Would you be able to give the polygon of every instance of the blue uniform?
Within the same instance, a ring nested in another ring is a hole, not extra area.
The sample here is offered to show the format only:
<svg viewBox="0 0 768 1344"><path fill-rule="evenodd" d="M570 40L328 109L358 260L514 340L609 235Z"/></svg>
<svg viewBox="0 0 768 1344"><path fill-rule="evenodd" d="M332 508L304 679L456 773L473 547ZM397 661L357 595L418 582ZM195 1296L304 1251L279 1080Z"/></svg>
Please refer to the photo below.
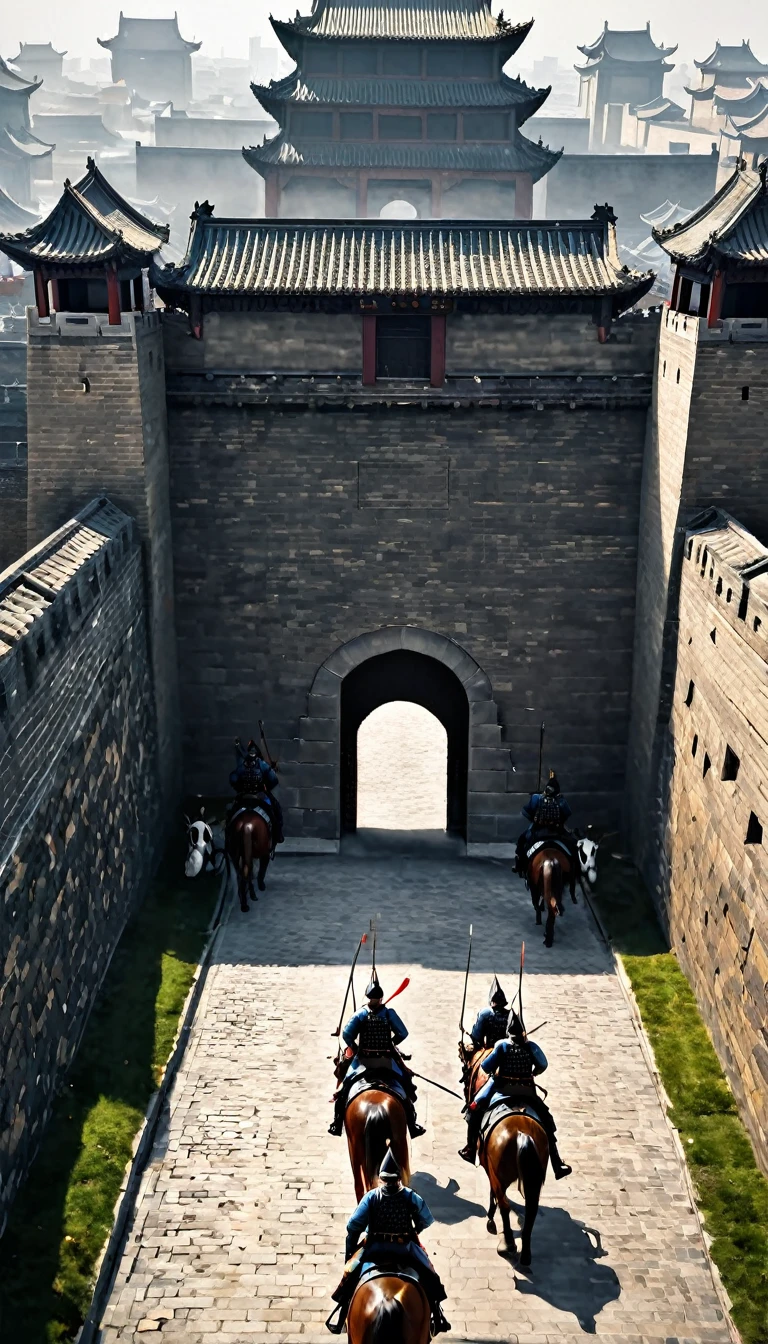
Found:
<svg viewBox="0 0 768 1344"><path fill-rule="evenodd" d="M378 1199L380 1192L376 1189L366 1193L347 1223L347 1260L352 1253L359 1237L367 1229L369 1218L369 1209L373 1201ZM420 1233L434 1222L434 1218L424 1200L414 1191L404 1186L396 1198L405 1200L409 1205L416 1232ZM404 1245L397 1245L397 1258L406 1258L433 1274L434 1272L428 1257L417 1241L413 1240ZM360 1272L365 1272L369 1265L376 1264L378 1256L393 1256L393 1245L385 1241L372 1240L365 1245Z"/></svg>
<svg viewBox="0 0 768 1344"><path fill-rule="evenodd" d="M531 824L525 832L526 839L531 840L533 836L536 812L543 797L542 793L534 793L527 804L522 808L522 814ZM568 818L572 815L572 811L566 799L560 795L557 800L559 811L559 826L564 826Z"/></svg>
<svg viewBox="0 0 768 1344"><path fill-rule="evenodd" d="M363 1023L369 1016L368 1008L363 1007L356 1012L343 1029L342 1038L349 1047L355 1049ZM407 1038L408 1031L395 1011L388 1007L382 1007L376 1015L385 1019L390 1029L393 1043L397 1045ZM346 1078L351 1081L365 1071L366 1063L356 1055L350 1065ZM402 1077L403 1073L397 1058L392 1056L392 1070Z"/></svg>
<svg viewBox="0 0 768 1344"><path fill-rule="evenodd" d="M270 791L278 785L278 775L272 766L259 756L254 762L260 770L265 788ZM237 766L230 774L230 784L236 791L244 776L253 768L246 764L246 759L241 756Z"/></svg>
<svg viewBox="0 0 768 1344"><path fill-rule="evenodd" d="M500 1067L506 1054L511 1052L513 1047L509 1041L499 1041L482 1065L484 1072L491 1074ZM538 1045L530 1041L527 1044L533 1058L533 1066L532 1071L535 1076L542 1073L548 1068L548 1062L544 1053ZM474 1098L474 1106L483 1108L489 1101L494 1091L498 1086L496 1078L490 1077L488 1081L477 1093ZM498 1089L503 1095L503 1086Z"/></svg>
<svg viewBox="0 0 768 1344"><path fill-rule="evenodd" d="M495 1024L496 1010L489 1006L480 1010L470 1033L471 1038L476 1048L482 1048L486 1040L486 1035ZM498 1012L499 1018L503 1018L505 1028L509 1010L505 1008Z"/></svg>

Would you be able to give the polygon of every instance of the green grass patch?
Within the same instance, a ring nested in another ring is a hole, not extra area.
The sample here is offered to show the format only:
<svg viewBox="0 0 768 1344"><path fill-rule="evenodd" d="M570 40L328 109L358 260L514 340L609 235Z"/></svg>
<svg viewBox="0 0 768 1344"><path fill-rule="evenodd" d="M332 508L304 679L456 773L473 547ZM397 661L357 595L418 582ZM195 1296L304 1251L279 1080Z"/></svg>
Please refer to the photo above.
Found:
<svg viewBox="0 0 768 1344"><path fill-rule="evenodd" d="M90 1306L96 1262L112 1226L114 1208L135 1138L151 1095L161 1078L199 958L215 902L219 880L209 876L186 882L178 853L173 853L120 941L73 1066L66 1078L30 1176L15 1202L6 1232L0 1242L0 1340L23 1339L26 1344L48 1344L73 1340Z"/></svg>
<svg viewBox="0 0 768 1344"><path fill-rule="evenodd" d="M653 1049L661 1078L671 1102L670 1119L679 1131L707 1232L712 1239L711 1253L733 1304L732 1316L746 1344L768 1344L768 1182L757 1166L751 1144L700 1015L693 992L673 953L669 952L645 886L636 871L624 862L612 860L602 863L596 905L602 921L624 963Z"/></svg>

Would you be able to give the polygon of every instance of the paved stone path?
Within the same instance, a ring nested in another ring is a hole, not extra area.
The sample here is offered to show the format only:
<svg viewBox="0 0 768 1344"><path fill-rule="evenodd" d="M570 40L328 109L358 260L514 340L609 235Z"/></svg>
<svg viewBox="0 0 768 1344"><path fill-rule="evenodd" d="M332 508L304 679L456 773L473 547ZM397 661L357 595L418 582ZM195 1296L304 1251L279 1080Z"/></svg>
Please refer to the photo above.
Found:
<svg viewBox="0 0 768 1344"><path fill-rule="evenodd" d="M345 1221L355 1202L345 1143L327 1136L332 1080L328 1058L352 951L371 915L380 914L379 972L386 991L408 973L413 981L398 1005L410 1027L414 1067L449 1086L457 1086L456 1042L468 924L474 922L476 938L469 997L471 1012L484 1004L493 971L511 992L521 937L527 938L526 1012L529 1025L549 1019L537 1037L551 1059L546 1078L565 1156L576 1169L569 1180L547 1183L533 1244L534 1270L527 1276L496 1253L497 1239L485 1232L486 1179L455 1155L464 1137L458 1102L422 1082L419 1113L429 1132L413 1146L413 1184L428 1199L437 1221L423 1239L447 1285L454 1340L563 1344L591 1333L620 1344L724 1344L729 1339L671 1138L611 963L583 906L568 908L553 951L544 950L523 887L498 864L457 859L342 858L283 859L271 871L268 891L247 918L234 911L221 933L193 1035L148 1172L105 1321L103 1342L184 1339L185 1344L328 1344L323 1324L342 1265Z"/></svg>

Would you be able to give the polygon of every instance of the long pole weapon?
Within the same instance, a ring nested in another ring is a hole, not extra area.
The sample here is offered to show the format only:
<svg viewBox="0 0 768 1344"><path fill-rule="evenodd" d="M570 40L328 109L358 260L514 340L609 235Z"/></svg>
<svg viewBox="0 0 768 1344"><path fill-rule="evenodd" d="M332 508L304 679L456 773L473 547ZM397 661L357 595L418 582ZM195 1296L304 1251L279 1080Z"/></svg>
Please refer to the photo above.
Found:
<svg viewBox="0 0 768 1344"><path fill-rule="evenodd" d="M344 1016L349 993L353 983L354 972L362 945L367 941L367 934L364 933L360 939L353 959L346 990L338 1026L336 1030L331 1034L339 1038L343 1022Z"/></svg>
<svg viewBox="0 0 768 1344"><path fill-rule="evenodd" d="M538 769L537 792L541 792L543 755L543 747L545 731L545 722L542 720L540 727L540 739L539 750Z"/></svg>
<svg viewBox="0 0 768 1344"><path fill-rule="evenodd" d="M466 1003L468 980L471 959L472 947L473 925L470 925L469 932L469 941L468 954L465 975L465 979L460 1021L460 1033L462 1037L466 1034L464 1026L464 1015Z"/></svg>
<svg viewBox="0 0 768 1344"><path fill-rule="evenodd" d="M418 1078L423 1081L425 1081L438 1088L463 1101L464 1101L464 1097L453 1090L421 1074L411 1071L412 1076Z"/></svg>
<svg viewBox="0 0 768 1344"><path fill-rule="evenodd" d="M519 974L518 1001L518 1015L524 1031L523 1005L522 996L522 984L524 964L525 948L525 944L523 940L521 947L520 965Z"/></svg>
<svg viewBox="0 0 768 1344"><path fill-rule="evenodd" d="M272 768L276 770L276 764L270 752L264 730L263 720L258 720L258 725L260 733L261 739L263 743L268 761Z"/></svg>

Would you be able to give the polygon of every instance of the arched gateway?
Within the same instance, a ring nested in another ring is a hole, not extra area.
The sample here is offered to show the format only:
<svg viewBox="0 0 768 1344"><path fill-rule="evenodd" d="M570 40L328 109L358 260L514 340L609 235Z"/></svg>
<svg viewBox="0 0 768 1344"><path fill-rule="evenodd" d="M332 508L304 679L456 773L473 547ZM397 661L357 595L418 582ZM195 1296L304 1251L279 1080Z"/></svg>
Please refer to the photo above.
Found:
<svg viewBox="0 0 768 1344"><path fill-rule="evenodd" d="M508 833L500 834L500 821L509 825L506 799L511 768L509 750L502 747L499 714L489 679L474 659L453 640L420 628L391 626L362 635L339 647L316 672L308 699L308 713L300 725L303 765L309 769L298 782L298 803L306 819L305 830L334 841L356 826L356 734L362 720L381 704L402 698L423 705L444 724L448 738L448 829L467 838L469 851L510 842Z"/></svg>

